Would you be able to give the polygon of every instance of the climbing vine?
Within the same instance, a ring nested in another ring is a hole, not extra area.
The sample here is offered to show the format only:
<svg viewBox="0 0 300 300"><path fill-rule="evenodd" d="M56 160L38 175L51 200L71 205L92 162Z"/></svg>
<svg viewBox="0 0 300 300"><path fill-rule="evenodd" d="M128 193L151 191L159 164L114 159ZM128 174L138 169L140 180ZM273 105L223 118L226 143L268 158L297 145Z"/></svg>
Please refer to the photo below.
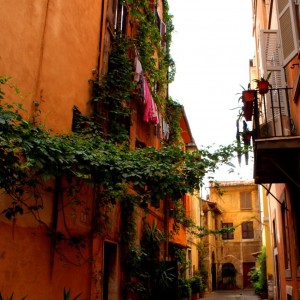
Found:
<svg viewBox="0 0 300 300"><path fill-rule="evenodd" d="M43 124L33 124L24 118L25 113L21 104L5 104L5 95L1 85L10 83L8 77L0 77L0 187L5 190L10 200L6 202L6 206L0 213L8 219L13 219L24 214L31 214L39 223L44 225L52 242L52 252L58 241L66 242L78 249L83 246L86 237L72 234L66 227L66 233L58 232L55 227L55 217L50 227L40 216L39 211L44 208L44 198L49 194L54 195L53 209L57 210L59 199L68 198L68 203L62 203L62 207L81 205L81 187L85 185L93 187L95 204L91 223L92 233L100 233L107 219L104 207L113 206L120 200L122 210L121 231L122 261L125 271L124 294L133 291L143 291L146 287L133 279L149 278L149 274L141 270L143 266L151 264L155 258L153 253L146 253L146 238L144 240L144 248L136 246L136 207L141 206L147 211L148 205L156 206L160 201L169 198L179 203L182 196L198 188L207 172L213 172L220 163L228 163L235 150L234 146L221 147L214 152L204 149L193 152L183 152L176 144L180 137L179 119L182 111L180 104L166 96L167 84L174 79L175 66L170 54L171 33L173 29L172 18L169 14L167 1L163 1L164 5L164 19L167 27L164 46L157 24L157 20L153 9L145 0L126 0L126 4L131 17L135 18L137 25L137 34L132 37L115 36L109 58L108 74L100 78L96 71L89 82L91 87L90 102L94 113L90 117L82 116L71 134L56 134L45 129ZM129 102L138 94L132 80L133 72L132 58L128 54L137 49L144 71L151 85L156 86L153 97L170 126L170 138L167 146L157 149L150 147L130 151L128 145L128 136L130 111ZM183 217L183 211L178 211L175 220L186 225L187 219ZM161 275L168 275L164 266L157 266ZM152 238L159 235L158 230L152 228ZM151 233L151 228L147 228L146 237ZM127 193L130 189L134 194Z"/></svg>

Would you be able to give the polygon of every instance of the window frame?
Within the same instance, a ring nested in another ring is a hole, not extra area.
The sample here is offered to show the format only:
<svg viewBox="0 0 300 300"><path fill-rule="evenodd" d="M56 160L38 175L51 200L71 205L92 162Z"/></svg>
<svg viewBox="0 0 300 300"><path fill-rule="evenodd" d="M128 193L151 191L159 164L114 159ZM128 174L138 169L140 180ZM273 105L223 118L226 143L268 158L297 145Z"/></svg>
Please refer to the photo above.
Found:
<svg viewBox="0 0 300 300"><path fill-rule="evenodd" d="M246 221L248 222L243 222L241 225L242 235L242 239L254 239L254 226L253 221ZM251 225L249 229L249 227L250 223Z"/></svg>
<svg viewBox="0 0 300 300"><path fill-rule="evenodd" d="M222 240L233 240L234 238L234 233L232 232L225 232L227 233L223 233L222 236ZM231 228L233 227L233 223L229 222L226 222L222 223L222 229L225 228Z"/></svg>

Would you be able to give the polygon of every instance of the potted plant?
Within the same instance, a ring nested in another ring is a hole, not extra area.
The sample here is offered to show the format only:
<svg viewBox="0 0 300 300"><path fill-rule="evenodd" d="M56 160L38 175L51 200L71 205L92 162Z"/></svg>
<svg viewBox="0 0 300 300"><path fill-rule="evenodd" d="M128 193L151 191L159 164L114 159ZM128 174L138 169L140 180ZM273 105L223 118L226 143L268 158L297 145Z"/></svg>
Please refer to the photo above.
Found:
<svg viewBox="0 0 300 300"><path fill-rule="evenodd" d="M257 88L259 93L261 94L265 94L270 90L268 89L273 87L272 86L269 82L269 79L271 75L271 73L270 71L265 79L263 76L259 79L254 79L254 83L255 81L257 84Z"/></svg>
<svg viewBox="0 0 300 300"><path fill-rule="evenodd" d="M252 119L254 103L254 101L245 101L242 108L244 117L246 120L247 121L251 121Z"/></svg>
<svg viewBox="0 0 300 300"><path fill-rule="evenodd" d="M263 247L261 252L258 256L258 257L259 266L258 267L251 270L248 274L248 275L253 286L256 294L260 296L261 299L267 299L268 295L268 285L267 281L266 262L266 252L265 247Z"/></svg>
<svg viewBox="0 0 300 300"><path fill-rule="evenodd" d="M191 294L191 288L189 280L185 278L179 278L178 281L178 291L179 299L189 299L189 298Z"/></svg>
<svg viewBox="0 0 300 300"><path fill-rule="evenodd" d="M241 85L242 89L243 89L241 98L243 102L250 101L254 101L255 95L256 90L255 92L255 90L251 89L250 83L249 82L247 89L246 89L242 86Z"/></svg>
<svg viewBox="0 0 300 300"><path fill-rule="evenodd" d="M196 276L191 277L189 281L190 283L191 290L192 296L191 294L191 299L194 300L198 299L199 291L200 293L201 283L201 277L198 275L194 275Z"/></svg>
<svg viewBox="0 0 300 300"><path fill-rule="evenodd" d="M205 296L206 285L205 284L203 280L202 276L199 276L200 282L200 287L199 296L200 298L204 298Z"/></svg>
<svg viewBox="0 0 300 300"><path fill-rule="evenodd" d="M241 86L243 90L240 97L239 97L238 101L242 101L243 105L242 107L242 111L240 114L241 117L243 115L246 120L247 121L251 121L253 112L254 100L256 95L256 91L250 88L250 84L249 82L248 87L246 90L241 84Z"/></svg>

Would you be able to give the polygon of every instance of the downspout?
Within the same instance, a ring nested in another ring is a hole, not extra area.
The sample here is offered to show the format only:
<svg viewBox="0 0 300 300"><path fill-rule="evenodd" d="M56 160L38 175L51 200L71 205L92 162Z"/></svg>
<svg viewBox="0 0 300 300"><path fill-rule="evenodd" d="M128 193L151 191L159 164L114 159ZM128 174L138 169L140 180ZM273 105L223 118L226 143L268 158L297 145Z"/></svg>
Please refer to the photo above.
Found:
<svg viewBox="0 0 300 300"><path fill-rule="evenodd" d="M101 59L103 55L103 51L104 43L102 42L104 38L105 28L105 23L104 21L106 14L105 15L106 11L105 9L107 6L107 0L102 0L101 2L101 6L100 25L99 39L98 50L98 59L97 63L98 77L101 73L102 65L103 61L102 63Z"/></svg>
<svg viewBox="0 0 300 300"><path fill-rule="evenodd" d="M54 260L56 245L56 235L57 231L58 215L58 205L61 194L61 177L56 177L55 179L54 196L52 210L52 219L50 231L50 235L51 239L50 244L50 279L52 279L54 264Z"/></svg>
<svg viewBox="0 0 300 300"><path fill-rule="evenodd" d="M98 191L98 186L99 185L94 182L93 187L93 191L91 207L91 213L90 234L90 247L89 251L90 269L90 278L91 280L88 289L88 299L90 300L92 299L93 281L96 286L96 294L98 294L97 287L98 289L99 283L99 279L94 276L98 276L98 272L94 272L94 254L93 256L94 250L94 242L93 244L94 236L94 232L96 217L96 202Z"/></svg>
<svg viewBox="0 0 300 300"><path fill-rule="evenodd" d="M50 0L47 0L46 7L45 15L42 33L40 48L40 52L38 66L36 79L35 88L35 93L34 97L35 99L33 102L34 105L32 109L34 110L32 111L33 117L33 123L35 123L35 117L36 105L40 102L37 100L39 95L39 101L40 100L42 96L40 95L39 94L40 83L40 79L41 75L42 65L44 54L44 47L46 30L48 21L48 17L49 7Z"/></svg>
<svg viewBox="0 0 300 300"><path fill-rule="evenodd" d="M165 253L164 257L166 261L170 259L168 259L169 255L169 202L170 198L168 195L165 199L164 203L164 207L165 225L166 238L165 243Z"/></svg>

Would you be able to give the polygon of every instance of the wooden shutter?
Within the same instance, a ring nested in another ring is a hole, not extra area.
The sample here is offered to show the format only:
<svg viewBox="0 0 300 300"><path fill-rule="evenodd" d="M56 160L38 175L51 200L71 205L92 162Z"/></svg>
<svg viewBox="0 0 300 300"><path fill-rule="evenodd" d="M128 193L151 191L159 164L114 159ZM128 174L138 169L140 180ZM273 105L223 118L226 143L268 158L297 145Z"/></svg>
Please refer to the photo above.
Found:
<svg viewBox="0 0 300 300"><path fill-rule="evenodd" d="M159 14L158 10L156 9L155 13L156 19L156 24L158 29L161 36L161 46L164 47L165 47L166 41L166 25L162 20L162 19Z"/></svg>
<svg viewBox="0 0 300 300"><path fill-rule="evenodd" d="M282 50L283 58L283 65L286 66L290 61L298 52L299 45L296 26L294 8L293 0L276 0L278 11L278 17L280 32Z"/></svg>
<svg viewBox="0 0 300 300"><path fill-rule="evenodd" d="M280 48L280 41L279 36L277 30L260 30L260 56L261 60L260 69L261 75L267 76L271 72L272 72L271 76L269 80L273 88L285 87L284 71L282 63L282 58Z"/></svg>
<svg viewBox="0 0 300 300"><path fill-rule="evenodd" d="M252 205L251 192L240 192L240 208L243 209L252 209Z"/></svg>
<svg viewBox="0 0 300 300"><path fill-rule="evenodd" d="M276 30L261 30L260 35L259 43L260 57L260 71L262 75L267 76L271 71L271 76L269 79L270 85L271 83L273 89L281 88L286 87L285 75L283 66L282 57L282 53L280 45L280 41L279 32ZM288 116L288 110L286 94L284 90L274 90L269 93L265 96L266 98L264 103L263 101L262 114L263 122L267 123L274 122L276 129L276 135L283 135L281 129L280 116Z"/></svg>

